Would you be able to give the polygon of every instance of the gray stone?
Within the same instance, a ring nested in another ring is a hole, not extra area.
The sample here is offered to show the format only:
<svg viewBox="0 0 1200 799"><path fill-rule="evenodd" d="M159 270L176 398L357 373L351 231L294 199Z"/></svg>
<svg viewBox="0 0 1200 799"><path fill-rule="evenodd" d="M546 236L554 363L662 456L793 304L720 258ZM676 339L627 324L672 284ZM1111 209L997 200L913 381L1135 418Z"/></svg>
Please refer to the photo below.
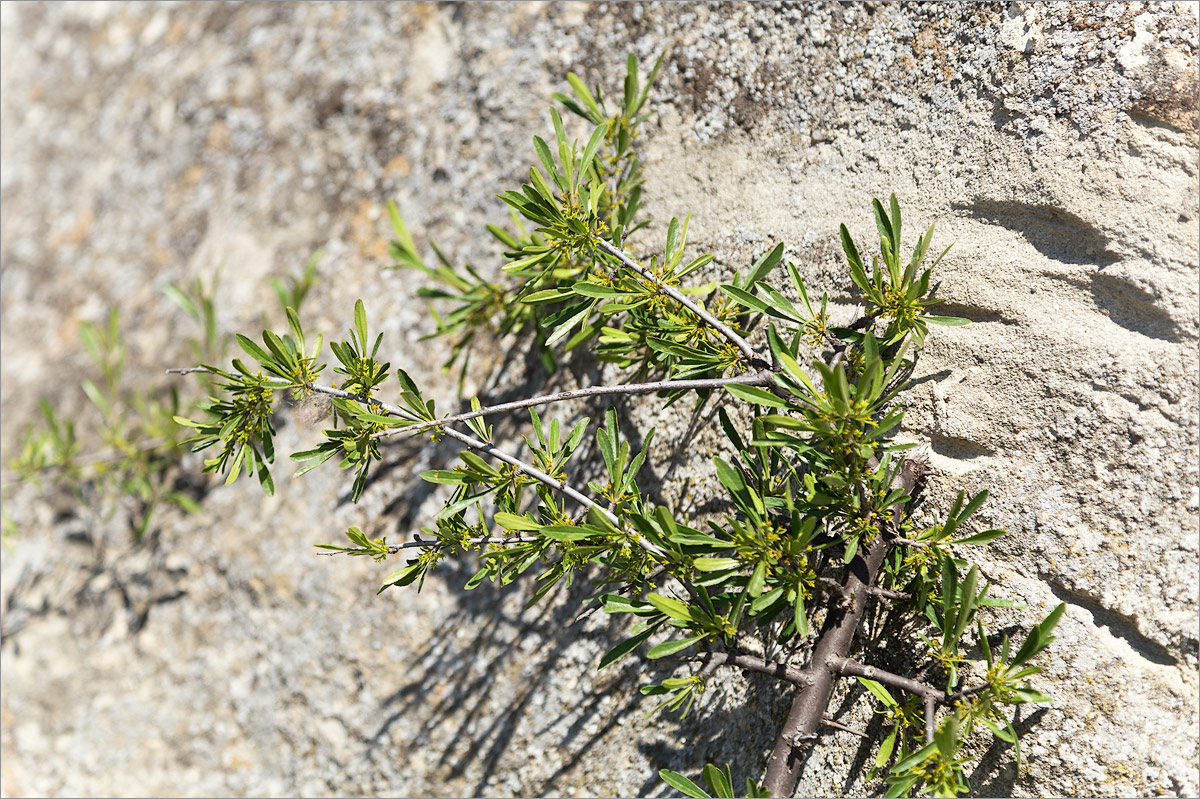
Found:
<svg viewBox="0 0 1200 799"><path fill-rule="evenodd" d="M671 216L691 212L692 250L713 250L716 281L783 239L806 280L850 313L835 232L843 220L860 242L871 239L870 197L898 193L912 228L938 220L937 241L957 243L939 269L944 293L973 326L935 330L921 362L904 434L934 447L927 517L946 509L958 490L991 489L988 522L1012 531L979 557L996 594L1028 606L997 615L997 626L1026 624L1063 600L1069 605L1037 686L1056 697L1024 737L1020 774L1009 751L988 750L972 780L981 795L1197 795L1197 764L1197 4L327 4L59 4L4 4L0 16L2 109L1 440L6 460L44 395L77 420L86 445L99 450L98 419L75 386L91 370L76 329L121 306L131 379L161 384L163 368L188 364L191 327L159 289L222 268L221 329L255 331L272 304L269 277L297 272L318 246L326 252L304 313L308 327L340 336L359 296L392 354L445 407L454 403L454 376L441 373L446 344L418 340L432 329L412 274L387 270L385 201L395 199L419 241L432 236L454 260L494 270L497 251L480 227L508 216L495 195L527 174L531 135L548 135L547 99L572 69L588 82L617 87L628 51L647 63L667 52L645 137L646 205L657 221L636 244L650 251ZM421 591L373 592L391 566L314 555L351 524L394 540L427 522L438 501L414 475L446 464L453 451L393 448L393 468L353 506L333 465L294 483L277 463L278 496L266 500L248 483L212 491L200 516L164 515L153 541L132 545L123 516L105 518L49 486L5 486L4 511L20 531L2 555L4 640L0 655L0 785L5 795L116 794L667 795L656 771L730 762L738 775L759 773L790 695L770 680L727 675L687 719L645 718L637 664L593 670L624 627L603 615L569 627L582 587L524 611L527 589L461 591L471 565L449 565ZM694 508L716 493L706 465L722 444L712 431L689 431L686 407L662 412L650 401L630 405L632 420L688 455L656 466L662 494ZM808 758L799 795L874 793L862 776L874 753L846 735L828 735ZM491 386L514 342L494 342L477 353L467 391ZM836 699L843 724L867 726L872 710L859 691ZM318 432L285 413L280 450L312 445Z"/></svg>

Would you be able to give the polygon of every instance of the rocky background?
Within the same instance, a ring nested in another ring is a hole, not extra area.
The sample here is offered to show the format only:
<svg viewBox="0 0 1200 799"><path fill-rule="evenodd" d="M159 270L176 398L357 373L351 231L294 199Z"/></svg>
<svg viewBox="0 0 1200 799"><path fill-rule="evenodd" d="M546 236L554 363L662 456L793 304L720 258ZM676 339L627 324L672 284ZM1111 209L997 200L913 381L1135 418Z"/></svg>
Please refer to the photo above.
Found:
<svg viewBox="0 0 1200 799"><path fill-rule="evenodd" d="M343 334L360 296L392 357L446 405L454 404L454 377L440 372L446 344L418 340L433 328L411 273L387 271L385 201L396 199L419 241L432 236L454 260L494 270L497 252L482 224L508 218L495 194L518 183L533 159L530 136L548 131L547 103L569 69L616 92L627 52L647 63L666 53L643 143L650 248L671 216L691 212L692 251L717 254L709 279L725 278L782 239L810 284L849 304L835 233L844 220L861 243L871 238L870 197L898 193L912 232L937 219L939 242L957 242L939 270L951 311L976 324L936 331L920 364L905 435L933 443L929 510L945 509L958 489L992 489L985 522L1012 530L982 560L995 593L1029 606L1001 617L1016 633L1062 600L1069 605L1038 686L1055 696L1053 707L1024 713L1021 768L1003 747L987 750L972 782L980 795L1197 795L1197 766L1197 5L1189 3L913 4L651 4L5 3L0 18L2 101L2 441L6 463L42 396L73 418L92 447L97 420L77 384L93 374L77 328L119 306L131 381L165 387L164 368L192 363L184 340L195 332L160 287L220 271L220 328L250 332L278 317L268 279L298 272L314 249L325 249L304 318L327 336ZM281 461L273 499L246 482L206 494L201 514L164 513L146 540L134 544L124 514L101 513L56 485L4 485L3 619L0 790L13 795L667 795L655 772L731 762L736 775L759 775L790 696L771 680L727 675L686 720L645 716L636 664L597 673L593 666L621 629L603 617L569 627L582 587L526 611L527 588L460 590L471 567L447 568L420 591L374 592L389 566L313 554L350 524L396 539L427 520L438 500L413 475L454 455L397 446L357 506L333 465L292 483ZM652 466L662 493L694 507L713 494L707 466L718 437L689 428L688 409L629 403L631 419L658 426L664 456ZM870 794L871 745L834 732L810 754L798 795ZM515 342L481 342L467 392L538 388L546 375L504 361ZM835 708L844 724L867 727L871 711L860 690L848 691ZM281 415L281 448L311 446L317 432L289 412Z"/></svg>

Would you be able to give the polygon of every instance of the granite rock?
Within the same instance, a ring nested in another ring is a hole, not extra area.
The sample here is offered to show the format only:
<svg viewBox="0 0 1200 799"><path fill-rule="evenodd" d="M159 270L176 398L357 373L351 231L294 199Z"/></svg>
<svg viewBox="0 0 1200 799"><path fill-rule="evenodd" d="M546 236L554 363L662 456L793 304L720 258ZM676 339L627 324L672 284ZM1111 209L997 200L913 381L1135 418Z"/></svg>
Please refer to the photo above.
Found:
<svg viewBox="0 0 1200 799"><path fill-rule="evenodd" d="M972 780L980 795L1197 795L1197 384L1198 292L1197 5L1192 3L784 4L398 4L4 4L0 13L0 175L1 439L6 459L45 395L87 430L96 423L76 385L89 369L77 325L121 308L131 379L162 385L164 368L188 363L189 325L159 289L221 268L221 329L256 330L273 301L268 278L297 271L317 247L325 250L305 312L308 327L338 335L360 296L393 356L447 406L455 400L442 342L420 340L431 328L412 275L388 270L386 200L395 199L418 238L433 237L454 259L494 270L497 255L481 224L507 218L496 193L521 181L532 159L529 138L550 128L545 104L568 70L611 87L630 51L645 63L666 52L643 147L653 242L671 216L691 212L691 248L716 254L709 280L727 276L782 240L808 282L849 309L835 231L844 220L860 242L871 236L870 197L898 193L911 226L937 220L939 241L956 243L939 269L948 310L975 323L936 331L921 362L904 434L933 445L928 513L944 510L959 489L992 491L984 522L1011 530L982 560L996 593L1028 606L999 620L1018 627L1062 601L1069 605L1038 685L1056 698L1051 708L1024 715L1021 772L1005 749L987 750ZM134 545L120 513L108 518L51 486L5 485L4 511L20 531L2 557L1 786L4 795L667 795L656 771L730 762L738 775L759 773L790 697L772 680L732 675L716 683L691 717L645 719L635 664L596 673L596 660L620 635L620 621L598 617L570 627L581 587L525 611L525 590L461 589L470 565L447 567L421 591L374 592L387 567L314 555L311 544L336 540L350 523L394 538L427 521L438 500L414 476L454 455L395 446L386 471L355 506L334 468L291 483L279 463L275 498L245 484L208 493L200 516L163 515L149 539ZM707 465L719 437L690 428L687 410L631 403L630 418L684 453L654 465L660 494L697 508L715 493ZM833 734L809 755L798 795L865 794L873 749ZM504 341L482 345L467 390L520 389ZM859 690L837 698L843 723L867 726L871 708ZM285 413L280 448L311 445L316 431Z"/></svg>

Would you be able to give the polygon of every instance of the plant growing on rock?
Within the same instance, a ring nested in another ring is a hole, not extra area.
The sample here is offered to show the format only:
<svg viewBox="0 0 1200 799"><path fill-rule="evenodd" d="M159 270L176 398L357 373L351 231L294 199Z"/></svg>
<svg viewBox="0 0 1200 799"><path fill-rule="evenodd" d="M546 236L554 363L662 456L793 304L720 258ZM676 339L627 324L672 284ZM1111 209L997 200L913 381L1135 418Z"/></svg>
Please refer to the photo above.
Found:
<svg viewBox="0 0 1200 799"><path fill-rule="evenodd" d="M88 439L77 436L76 421L45 398L39 400L41 423L25 427L15 455L6 463L14 478L38 484L49 478L78 497L82 504L110 516L120 509L126 511L134 537L140 539L151 529L159 508L174 506L190 513L200 510L195 497L179 486L181 452L179 446L186 434L173 420L182 413L198 413L203 395L198 392L181 398L176 385L130 386L126 371L126 341L121 328L121 309L113 307L105 325L84 321L78 328L79 337L96 370L98 379L85 378L79 383L100 423L78 427L98 432L102 449L84 449ZM198 277L185 287L168 282L162 291L198 327L198 333L186 342L197 361L218 362L224 359L233 340L218 326L215 294L219 279L219 270L208 282ZM309 260L303 275L271 280L281 308L297 309L314 283L320 250ZM205 373L201 388L211 396L219 390ZM18 528L6 518L6 530Z"/></svg>
<svg viewBox="0 0 1200 799"><path fill-rule="evenodd" d="M448 491L432 526L397 544L350 527L347 545L321 545L327 551L384 558L408 556L379 589L417 586L446 558L473 556L480 566L466 586L536 574L535 600L584 573L598 586L589 606L635 618L629 633L600 659L600 669L633 654L674 664L674 674L641 689L663 708L687 713L717 669L730 668L770 675L795 691L794 701L767 761L763 781L746 780L745 795L790 796L796 788L803 751L824 730L845 730L826 713L838 679L855 677L872 693L888 723L875 763L891 797L925 792L948 797L968 792L966 740L981 729L1016 746L1008 706L1049 701L1029 684L1036 656L1049 645L1062 605L1034 627L1020 646L989 637L984 625L988 607L1002 605L963 554L1004 532L968 529L987 495L959 496L941 524L918 528L909 514L928 464L921 451L893 439L903 421L902 395L931 326L966 322L929 313L941 300L932 294L932 225L904 251L899 202L873 202L880 252L867 263L844 225L840 232L852 283L862 295L862 315L844 328L830 323L827 295L815 302L780 243L725 285L688 283L713 256L685 257L688 222L672 219L659 246L629 241L639 227L641 173L633 146L656 68L644 82L630 57L622 95L612 104L571 74L573 96L555 95L560 105L593 127L583 144L571 140L557 111L551 111L554 142L533 138L538 161L521 189L499 195L513 209L516 231L487 227L504 246L503 283L456 266L435 247L437 266L427 265L394 205L389 205L397 266L419 270L440 284L422 294L452 306L435 320L465 372L472 338L480 330L529 331L548 366L563 352L586 345L599 360L619 366L632 379L487 406L474 397L465 411L443 416L408 373L381 359L382 335L371 336L365 304L356 302L348 337L331 343L336 379L322 383L322 347L290 309L288 332L236 337L248 360L235 359L231 370L202 366L224 392L203 421L177 420L194 430L193 448L211 451L205 471L253 475L271 492L273 402L284 392L297 399L317 393L331 398L334 422L316 447L292 454L301 475L331 459L354 471L353 499L360 498L385 437L422 436L460 443L459 465L422 475ZM539 409L572 399L653 394L668 404L689 396L716 397L729 455L712 459L713 475L729 497L726 514L696 519L649 496L641 470L655 454L651 429L635 452L611 406L593 433L604 468L587 480L572 473L572 459L593 426L586 417L568 425ZM856 645L856 634L869 611L919 627L913 674L902 675L885 669L888 654ZM522 453L497 440L487 417L522 411L531 417ZM708 764L702 774L715 795L734 796L732 773ZM664 781L692 797L709 794L680 773L662 771Z"/></svg>

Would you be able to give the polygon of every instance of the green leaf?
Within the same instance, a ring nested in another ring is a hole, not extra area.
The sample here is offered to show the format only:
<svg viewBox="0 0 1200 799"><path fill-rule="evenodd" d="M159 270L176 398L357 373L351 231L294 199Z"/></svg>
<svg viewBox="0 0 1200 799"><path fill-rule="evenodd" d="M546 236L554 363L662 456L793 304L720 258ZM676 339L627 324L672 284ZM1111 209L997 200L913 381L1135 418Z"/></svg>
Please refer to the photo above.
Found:
<svg viewBox="0 0 1200 799"><path fill-rule="evenodd" d="M107 414L111 405L108 400L92 380L88 379L84 379L81 383L81 387L93 404L104 413Z"/></svg>
<svg viewBox="0 0 1200 799"><path fill-rule="evenodd" d="M665 769L659 770L659 775L662 780L678 790L685 795L694 799L713 799L710 795L690 780L679 773Z"/></svg>
<svg viewBox="0 0 1200 799"><path fill-rule="evenodd" d="M556 343L567 335L572 329L586 318L594 306L594 303L585 304L583 308L559 325L547 338L544 345L548 347Z"/></svg>
<svg viewBox="0 0 1200 799"><path fill-rule="evenodd" d="M663 642L651 648L647 654L648 659L659 659L682 651L692 646L707 637L707 634L701 634L688 638Z"/></svg>
<svg viewBox="0 0 1200 799"><path fill-rule="evenodd" d="M509 530L514 530L536 532L542 529L542 524L526 516L503 512L497 512L494 516L495 522L500 525Z"/></svg>
<svg viewBox="0 0 1200 799"><path fill-rule="evenodd" d="M395 571L386 577L381 586L380 592L385 589L391 586L402 586L409 585L419 577L423 569L423 564L416 562Z"/></svg>
<svg viewBox="0 0 1200 799"><path fill-rule="evenodd" d="M557 288L545 289L525 296L519 299L522 303L533 305L559 301L573 296L571 291Z"/></svg>
<svg viewBox="0 0 1200 799"><path fill-rule="evenodd" d="M246 353L264 365L270 364L274 364L274 358L261 347L245 336L239 333L234 335L238 343Z"/></svg>
<svg viewBox="0 0 1200 799"><path fill-rule="evenodd" d="M784 243L780 242L771 250L760 258L753 266L743 287L749 290L760 281L776 267L782 258L784 250Z"/></svg>
<svg viewBox="0 0 1200 799"><path fill-rule="evenodd" d="M693 621L693 617L688 606L679 600L671 597L667 597L656 593L650 593L646 598L648 602L661 612L672 618L687 621Z"/></svg>
<svg viewBox="0 0 1200 799"><path fill-rule="evenodd" d="M898 774L909 769L925 760L937 750L937 743L930 743L893 765L892 770L892 774Z"/></svg>
<svg viewBox="0 0 1200 799"><path fill-rule="evenodd" d="M699 571L706 572L723 571L736 568L742 563L738 559L730 558L699 557L694 560L693 565Z"/></svg>
<svg viewBox="0 0 1200 799"><path fill-rule="evenodd" d="M678 243L679 235L679 223L678 219L673 217L669 222L666 243L665 254L668 259L674 252Z"/></svg>
<svg viewBox="0 0 1200 799"><path fill-rule="evenodd" d="M593 132L579 160L577 167L577 180L587 172L595 155L604 139L607 134L608 128L608 123L606 122L597 127Z"/></svg>
<svg viewBox="0 0 1200 799"><path fill-rule="evenodd" d="M986 489L976 494L966 505L958 515L956 520L957 524L961 524L977 512L987 500L989 493Z"/></svg>
<svg viewBox="0 0 1200 799"><path fill-rule="evenodd" d="M719 457L714 457L714 462L718 478L722 485L733 494L737 494L745 490L746 486L740 471L736 469Z"/></svg>
<svg viewBox="0 0 1200 799"><path fill-rule="evenodd" d="M603 119L604 115L593 96L581 79L573 72L569 72L567 76L567 80L575 93L584 104L587 109L592 114L592 118L597 120Z"/></svg>
<svg viewBox="0 0 1200 799"><path fill-rule="evenodd" d="M454 470L427 470L421 474L421 478L425 481L437 484L460 485L466 484L471 481L465 472Z"/></svg>
<svg viewBox="0 0 1200 799"><path fill-rule="evenodd" d="M1055 639L1051 634L1065 610L1065 603L1060 603L1042 622L1033 628L1022 646L1013 657L1010 663L1010 668L1022 665L1036 655L1051 643Z"/></svg>
<svg viewBox="0 0 1200 799"><path fill-rule="evenodd" d="M365 356L368 343L367 335L368 331L365 310L362 300L357 299L354 308L354 319L356 331L360 342L360 346Z"/></svg>
<svg viewBox="0 0 1200 799"><path fill-rule="evenodd" d="M809 634L809 630L803 594L798 591L793 604L793 621L798 635L802 638L806 638Z"/></svg>
<svg viewBox="0 0 1200 799"><path fill-rule="evenodd" d="M766 563L760 560L756 565L751 577L747 585L747 592L752 597L759 597L764 589L766 572Z"/></svg>
<svg viewBox="0 0 1200 799"><path fill-rule="evenodd" d="M774 317L786 320L791 319L787 315L773 307L763 300L744 290L728 284L719 285L719 290L734 300L739 304Z"/></svg>
<svg viewBox="0 0 1200 799"><path fill-rule="evenodd" d="M200 316L199 312L192 300L174 284L169 283L162 287L163 292L171 299L190 317L199 321Z"/></svg>
<svg viewBox="0 0 1200 799"><path fill-rule="evenodd" d="M318 467L330 459L340 451L335 447L331 447L317 456L295 472L293 479L298 478ZM291 457L295 458L295 454Z"/></svg>
<svg viewBox="0 0 1200 799"><path fill-rule="evenodd" d="M1017 738L1014 732L1001 727L989 719L980 717L980 721L992 732L994 736L1003 741L1010 744L1017 744Z"/></svg>
<svg viewBox="0 0 1200 799"><path fill-rule="evenodd" d="M747 386L736 384L729 384L724 387L727 392L740 399L759 405L786 409L792 407L787 401L764 389L752 386Z"/></svg>
<svg viewBox="0 0 1200 799"><path fill-rule="evenodd" d="M658 628L650 627L645 630L620 642L605 653L600 660L598 669L602 669L634 650L649 638Z"/></svg>
<svg viewBox="0 0 1200 799"><path fill-rule="evenodd" d="M960 606L958 615L956 619L951 640L951 645L957 647L966 626L972 616L976 606L976 589L978 578L978 569L975 565L971 567L960 588Z"/></svg>
<svg viewBox="0 0 1200 799"><path fill-rule="evenodd" d="M585 281L578 281L571 285L570 291L579 295L596 298L609 299L625 297L630 296L629 293L610 286L605 286Z"/></svg>
<svg viewBox="0 0 1200 799"><path fill-rule="evenodd" d="M899 707L899 703L891 695L883 685L876 681L860 677L855 678L865 687L886 707L890 709Z"/></svg>
<svg viewBox="0 0 1200 799"><path fill-rule="evenodd" d="M858 250L845 224L840 225L840 234L843 250L851 267L855 268L860 271L865 275L865 268ZM860 288L866 288L861 285Z"/></svg>
<svg viewBox="0 0 1200 799"><path fill-rule="evenodd" d="M533 139L534 147L539 159L549 175L558 183L560 177L554 159L548 146L544 140L539 136L534 135Z"/></svg>
<svg viewBox="0 0 1200 799"><path fill-rule="evenodd" d="M971 324L971 320L966 318L949 316L927 315L923 315L919 318L928 323L944 326L961 326Z"/></svg>
<svg viewBox="0 0 1200 799"><path fill-rule="evenodd" d="M1008 533L1003 529L989 529L963 538L950 541L951 544L964 545L970 545L985 544Z"/></svg>
<svg viewBox="0 0 1200 799"><path fill-rule="evenodd" d="M875 768L881 768L885 764L891 756L898 736L899 726L893 726L891 730L882 743L875 759Z"/></svg>
<svg viewBox="0 0 1200 799"><path fill-rule="evenodd" d="M561 541L576 541L583 540L596 535L597 531L591 528L582 526L560 525L540 527L538 532L544 537Z"/></svg>
<svg viewBox="0 0 1200 799"><path fill-rule="evenodd" d="M733 799L734 795L730 779L727 775L714 765L710 764L706 764L704 768L704 774L706 781L715 794L722 799Z"/></svg>
<svg viewBox="0 0 1200 799"><path fill-rule="evenodd" d="M390 200L387 203L387 209L390 223L397 240L405 251L410 254L415 255L416 251L415 244L400 214L397 206L394 201Z"/></svg>

